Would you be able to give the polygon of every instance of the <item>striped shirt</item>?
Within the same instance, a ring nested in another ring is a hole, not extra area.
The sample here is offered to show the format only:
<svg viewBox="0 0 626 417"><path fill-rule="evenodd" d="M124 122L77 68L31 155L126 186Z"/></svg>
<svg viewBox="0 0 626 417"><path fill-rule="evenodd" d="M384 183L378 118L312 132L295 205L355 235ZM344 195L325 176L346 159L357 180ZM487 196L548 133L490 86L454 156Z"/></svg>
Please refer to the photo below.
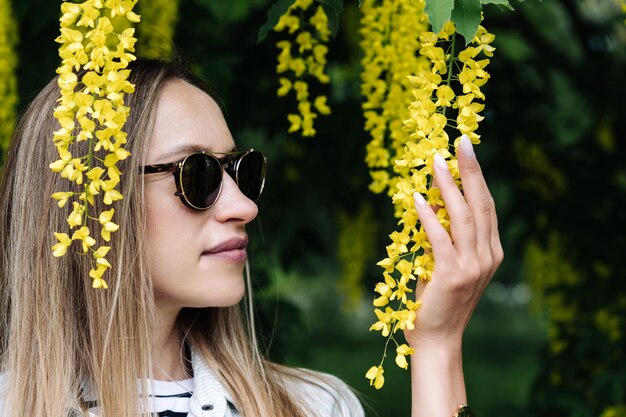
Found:
<svg viewBox="0 0 626 417"><path fill-rule="evenodd" d="M148 384L148 402L145 411L163 417L241 417L235 406L231 395L227 392L214 371L192 350L192 360L193 378L180 381L163 381L151 380ZM317 417L364 417L364 411L358 399L343 382L333 376L302 370L302 377L297 378L285 376L284 381L285 387L297 403L304 407ZM86 401L90 417L98 417L98 406L93 393L85 386L82 398ZM4 408L5 375L0 374L0 415L9 415Z"/></svg>
<svg viewBox="0 0 626 417"><path fill-rule="evenodd" d="M187 417L190 411L190 403L194 388L194 379L190 378L184 380L172 381L148 380L149 391L148 398L148 407L145 414L156 415L159 417ZM230 400L225 398L227 407L226 406L224 417L232 417L239 416L234 405ZM88 402L89 412L93 415L97 415L97 403L94 401ZM210 411L210 405L205 405L204 409Z"/></svg>
<svg viewBox="0 0 626 417"><path fill-rule="evenodd" d="M160 417L189 417L193 416L212 417L240 417L231 397L225 390L214 371L207 367L198 367L194 378L176 381L148 380L148 398L146 415L156 415ZM98 413L96 401L87 401L89 416L97 417ZM193 391L198 391L195 396ZM91 397L86 394L86 398Z"/></svg>

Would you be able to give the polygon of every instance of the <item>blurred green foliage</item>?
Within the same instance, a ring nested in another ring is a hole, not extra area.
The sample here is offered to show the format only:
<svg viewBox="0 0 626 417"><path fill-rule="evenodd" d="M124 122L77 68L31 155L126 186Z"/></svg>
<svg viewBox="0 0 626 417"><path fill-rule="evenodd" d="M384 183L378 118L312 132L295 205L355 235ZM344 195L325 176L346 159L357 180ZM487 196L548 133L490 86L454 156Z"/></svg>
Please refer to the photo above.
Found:
<svg viewBox="0 0 626 417"><path fill-rule="evenodd" d="M465 338L465 363L469 400L479 415L590 417L616 415L626 402L625 290L626 168L624 161L626 74L626 24L614 0L553 0L514 3L515 13L486 6L484 23L496 36L496 52L491 65L479 157L498 206L500 227L507 257L477 311ZM235 138L241 145L262 149L269 158L267 188L259 203L262 214L250 228L253 238L251 257L262 331L271 357L293 365L310 367L337 374L363 393L371 415L390 416L409 415L409 375L390 367L383 391L373 391L363 376L367 367L379 354L380 338L366 331L372 320L370 291L380 272L374 263L381 258L394 224L391 206L385 196L373 195L367 189L369 178L363 159L366 141L360 109L357 1L346 2L338 35L331 45L329 71L333 81L328 92L333 115L319 119L315 139L288 137L285 116L294 104L276 98L274 33L257 45L258 34L272 0L181 0L174 40L179 54L187 58L219 95ZM59 2L47 0L11 1L20 31L18 81L22 108L53 75L57 64L56 43ZM367 296L346 310L344 291L337 289L343 266L339 258L339 230L345 234L346 216L358 217L364 206L371 207L373 252L365 265L360 283ZM528 285L532 290L534 315L527 314ZM396 392L403 393L406 400L398 402Z"/></svg>

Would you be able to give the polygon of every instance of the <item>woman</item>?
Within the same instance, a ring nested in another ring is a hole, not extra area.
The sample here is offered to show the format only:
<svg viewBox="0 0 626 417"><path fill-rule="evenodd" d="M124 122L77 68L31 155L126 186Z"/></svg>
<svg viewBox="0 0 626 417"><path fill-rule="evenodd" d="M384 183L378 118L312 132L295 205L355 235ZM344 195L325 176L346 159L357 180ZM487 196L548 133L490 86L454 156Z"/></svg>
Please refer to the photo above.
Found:
<svg viewBox="0 0 626 417"><path fill-rule="evenodd" d="M113 267L107 291L91 289L88 258L74 253L58 258L51 257L52 231L64 230L67 213L53 206L52 192L67 189L67 183L49 170L47 165L58 157L49 142L56 125L52 115L59 91L55 79L37 96L20 121L3 170L0 239L3 254L0 266L2 302L3 413L8 416L57 416L92 413L102 417L142 415L150 412L162 415L291 417L298 416L361 416L364 412L353 394L338 379L309 371L292 369L269 362L259 354L251 324L246 328L238 305L244 294L245 226L257 216L254 200L262 188L263 160L259 153L234 152L235 144L217 104L199 79L175 64L155 61L134 62L130 80L137 90L126 98L132 111L125 128L132 157L119 163L123 174L120 191L125 197L115 206L120 225L108 257ZM434 249L436 265L432 283L418 289L424 302L414 330L406 333L408 343L416 349L412 359L413 417L451 417L466 400L461 363L461 336L479 297L502 259L494 206L469 142L464 138L459 162L466 197L459 192L444 164L436 168L437 181L451 216L452 239L439 225L433 210L416 195L416 206ZM220 190L194 178L195 164L217 166L217 157L224 171ZM182 176L175 169L185 160Z"/></svg>

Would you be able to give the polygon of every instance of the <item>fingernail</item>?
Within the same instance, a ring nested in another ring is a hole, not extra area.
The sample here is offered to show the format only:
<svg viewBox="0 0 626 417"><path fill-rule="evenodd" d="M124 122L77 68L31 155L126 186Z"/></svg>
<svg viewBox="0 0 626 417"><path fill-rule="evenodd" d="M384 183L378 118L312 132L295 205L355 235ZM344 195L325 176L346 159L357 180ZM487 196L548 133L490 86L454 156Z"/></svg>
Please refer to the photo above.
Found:
<svg viewBox="0 0 626 417"><path fill-rule="evenodd" d="M463 153L466 158L471 159L475 157L475 155L471 141L467 135L463 134L461 138L461 148Z"/></svg>
<svg viewBox="0 0 626 417"><path fill-rule="evenodd" d="M437 153L434 157L436 165L440 168L447 171L448 169L448 165L445 159L441 155Z"/></svg>
<svg viewBox="0 0 626 417"><path fill-rule="evenodd" d="M422 207L427 205L427 203L421 193L417 192L415 192L413 196L414 196L414 200L417 207L418 206Z"/></svg>

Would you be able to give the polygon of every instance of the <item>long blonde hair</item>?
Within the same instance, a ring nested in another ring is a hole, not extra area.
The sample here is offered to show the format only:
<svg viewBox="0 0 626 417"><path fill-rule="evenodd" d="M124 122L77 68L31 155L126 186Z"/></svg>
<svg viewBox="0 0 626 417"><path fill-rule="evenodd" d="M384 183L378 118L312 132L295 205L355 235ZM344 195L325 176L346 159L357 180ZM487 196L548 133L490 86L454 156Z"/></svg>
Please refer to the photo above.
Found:
<svg viewBox="0 0 626 417"><path fill-rule="evenodd" d="M131 158L119 163L123 174L120 190L125 197L115 207L122 226L111 243L112 249L108 257L113 267L107 291L91 289L89 257L73 253L57 258L52 258L53 231L65 230L68 210L59 209L50 197L53 191L67 190L70 183L48 170L48 164L57 158L51 142L52 132L59 127L52 115L59 93L55 78L50 82L29 106L18 125L4 165L0 188L0 287L1 291L0 322L0 349L5 382L2 395L5 409L11 416L60 417L72 410L85 412L82 389L88 385L97 397L99 415L103 417L140 415L141 406L136 381L146 381L151 372L151 332L154 316L153 294L146 259L145 208L143 204L143 183L137 167L144 164L154 122L159 95L166 81L173 78L180 78L207 91L202 82L181 66L167 62L146 60L133 63L130 81L136 85L136 92L128 96L127 103L132 109L126 128ZM182 309L178 322L187 342L214 369L233 398L242 416L275 417L300 417L314 413L290 395L284 384L285 377L299 377L299 372L269 362L262 358L244 323L240 305L228 308Z"/></svg>

